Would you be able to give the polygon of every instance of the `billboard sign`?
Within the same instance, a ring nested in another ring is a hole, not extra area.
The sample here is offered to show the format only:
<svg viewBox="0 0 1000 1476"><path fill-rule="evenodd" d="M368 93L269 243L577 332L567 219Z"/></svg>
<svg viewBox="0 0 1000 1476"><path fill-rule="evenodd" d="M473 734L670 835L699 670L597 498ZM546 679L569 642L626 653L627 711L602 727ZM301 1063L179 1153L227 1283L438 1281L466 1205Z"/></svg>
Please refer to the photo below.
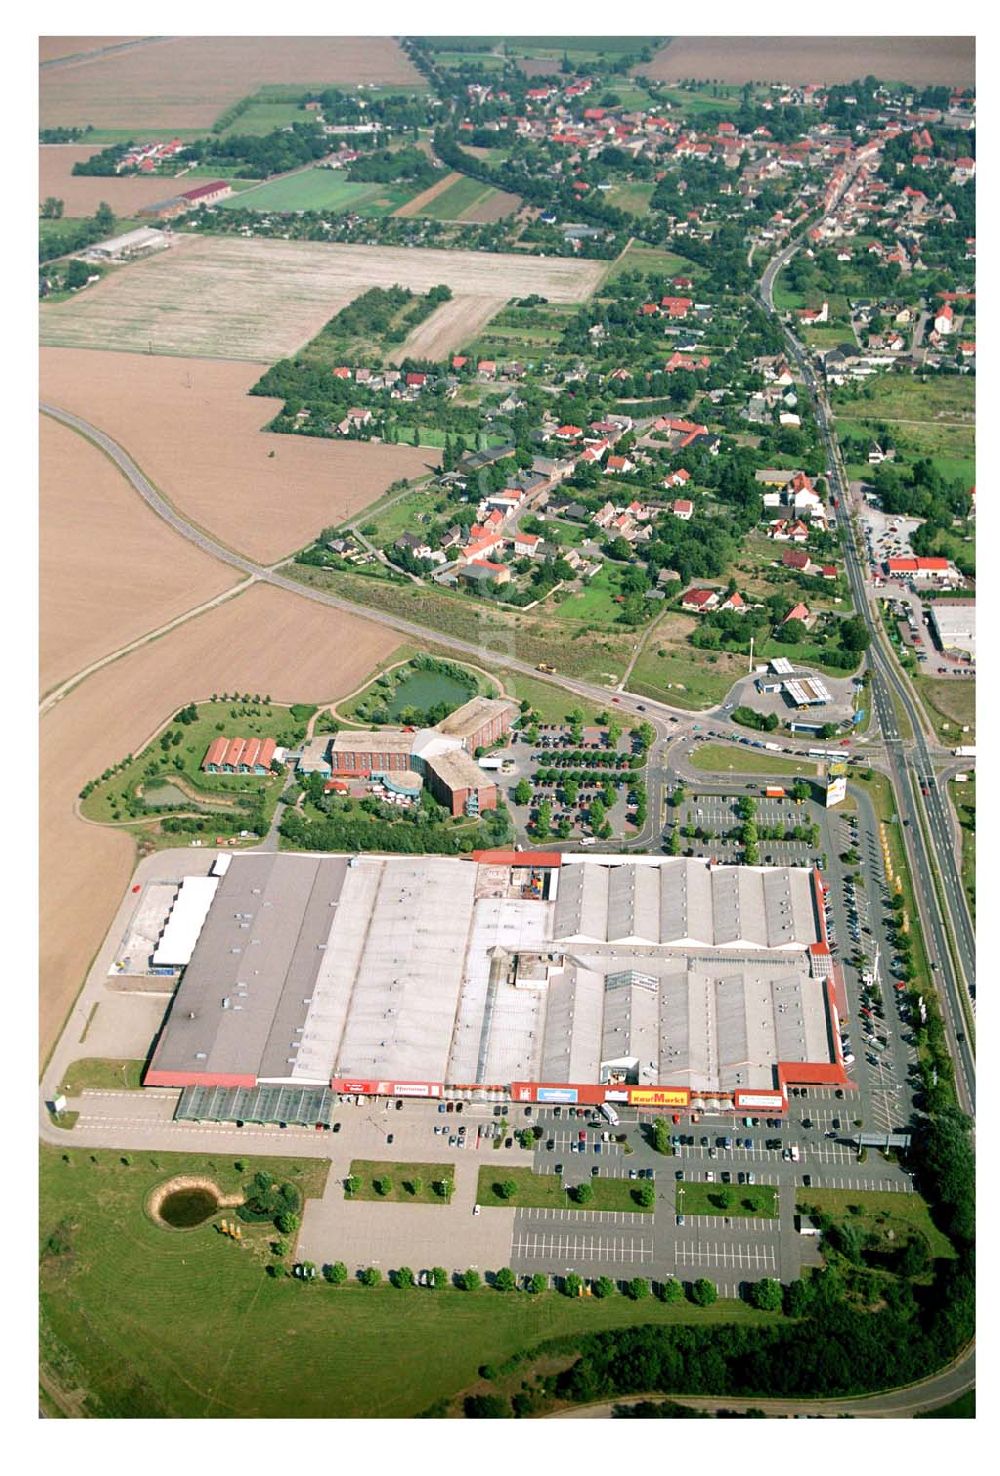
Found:
<svg viewBox="0 0 1000 1476"><path fill-rule="evenodd" d="M397 1083L392 1085L392 1093L397 1096L420 1097L438 1096L440 1092L439 1084L421 1083Z"/></svg>
<svg viewBox="0 0 1000 1476"><path fill-rule="evenodd" d="M578 1099L578 1090L574 1087L538 1087L536 1098L538 1102L569 1103L576 1103Z"/></svg>
<svg viewBox="0 0 1000 1476"><path fill-rule="evenodd" d="M686 1089L650 1088L629 1088L629 1101L632 1105L641 1106L686 1107L690 1099L690 1092Z"/></svg>
<svg viewBox="0 0 1000 1476"><path fill-rule="evenodd" d="M826 790L826 807L830 808L840 803L846 798L847 788L847 782L846 777L840 776L828 779Z"/></svg>
<svg viewBox="0 0 1000 1476"><path fill-rule="evenodd" d="M735 1103L738 1108L756 1108L768 1111L784 1111L786 1104L782 1093L777 1091L738 1091L735 1095Z"/></svg>

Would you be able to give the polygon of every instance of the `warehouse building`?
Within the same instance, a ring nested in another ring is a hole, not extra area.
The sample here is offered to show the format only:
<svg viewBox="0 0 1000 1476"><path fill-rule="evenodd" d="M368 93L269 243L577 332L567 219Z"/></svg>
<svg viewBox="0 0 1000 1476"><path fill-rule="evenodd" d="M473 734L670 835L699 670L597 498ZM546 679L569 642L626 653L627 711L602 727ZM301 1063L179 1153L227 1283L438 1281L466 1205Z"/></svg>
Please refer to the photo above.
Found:
<svg viewBox="0 0 1000 1476"><path fill-rule="evenodd" d="M512 1097L524 1101L628 1101L642 1104L782 1108L788 1082L849 1084L841 1059L838 1024L840 982L826 942L821 878L805 868L720 867L700 859L483 852L469 858L235 853L207 908L145 1079L147 1085L245 1092L263 1087L430 1097Z"/></svg>
<svg viewBox="0 0 1000 1476"><path fill-rule="evenodd" d="M137 229L92 245L84 254L86 259L96 262L123 262L147 256L171 246L171 236L151 227L141 227Z"/></svg>
<svg viewBox="0 0 1000 1476"><path fill-rule="evenodd" d="M976 606L974 600L956 601L950 602L931 602L926 607L929 612L932 628L944 652L959 652L967 655L974 661L976 657Z"/></svg>

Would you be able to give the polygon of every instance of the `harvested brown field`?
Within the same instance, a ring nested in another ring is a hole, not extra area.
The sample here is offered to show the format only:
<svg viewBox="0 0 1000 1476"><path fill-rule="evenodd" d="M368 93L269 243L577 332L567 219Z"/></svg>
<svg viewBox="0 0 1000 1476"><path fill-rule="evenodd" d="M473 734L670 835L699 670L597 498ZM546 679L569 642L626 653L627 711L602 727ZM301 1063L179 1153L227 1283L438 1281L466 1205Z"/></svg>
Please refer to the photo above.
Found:
<svg viewBox="0 0 1000 1476"><path fill-rule="evenodd" d="M40 686L43 693L97 659L233 586L241 576L178 536L146 506L105 456L72 431L44 416L40 418Z"/></svg>
<svg viewBox="0 0 1000 1476"><path fill-rule="evenodd" d="M669 41L648 64L638 66L635 73L670 83L692 78L737 85L748 82L847 83L871 74L884 79L920 85L975 85L975 41L973 37L906 36L833 37L811 36L698 37L682 36Z"/></svg>
<svg viewBox="0 0 1000 1476"><path fill-rule="evenodd" d="M158 487L187 516L231 546L260 561L273 562L307 543L324 526L341 521L376 500L396 478L417 476L437 462L440 453L425 449L260 433L280 405L276 400L246 394L265 366L258 365L52 349L40 351L41 398L82 416L120 442Z"/></svg>
<svg viewBox="0 0 1000 1476"><path fill-rule="evenodd" d="M39 63L44 64L57 60L72 57L81 57L113 47L128 45L145 40L140 37L110 36L90 37L84 36L58 37L41 36L39 40Z"/></svg>
<svg viewBox="0 0 1000 1476"><path fill-rule="evenodd" d="M39 202L50 195L63 200L65 217L92 216L101 202L106 202L119 218L129 218L142 207L166 198L183 186L176 185L170 178L74 176L72 170L74 163L84 161L100 151L99 146L45 145L39 147Z"/></svg>
<svg viewBox="0 0 1000 1476"><path fill-rule="evenodd" d="M342 307L371 286L403 285L421 293L442 282L449 285L456 296L505 297L537 293L553 302L582 302L594 289L606 268L603 262L489 253L220 237L178 236L170 249L113 273L84 294L62 304L40 304L41 343L79 348L121 349L158 354L195 355L271 362L294 353Z"/></svg>
<svg viewBox="0 0 1000 1476"><path fill-rule="evenodd" d="M393 212L396 217L411 217L421 214L427 205L434 200L453 184L457 182L462 176L456 172L448 172L439 179L435 183Z"/></svg>
<svg viewBox="0 0 1000 1476"><path fill-rule="evenodd" d="M519 210L523 203L522 196L496 188L491 194L462 213L461 220L466 222L481 223L491 223L501 220Z"/></svg>
<svg viewBox="0 0 1000 1476"><path fill-rule="evenodd" d="M399 638L377 625L311 603L274 588L258 585L89 677L46 715L41 724L40 1044L43 1057L50 1050L121 899L134 859L134 844L127 834L89 824L76 817L73 804L83 784L129 752L135 752L170 714L189 700L209 697L214 689L267 690L276 701L320 702L342 696L357 688L375 665L393 652Z"/></svg>
<svg viewBox="0 0 1000 1476"><path fill-rule="evenodd" d="M423 89L426 85L396 41L389 37L206 37L172 38L40 72L40 127L91 124L96 128L206 128L234 102L268 84L343 84L374 83L408 85Z"/></svg>
<svg viewBox="0 0 1000 1476"><path fill-rule="evenodd" d="M406 358L440 360L452 351L471 341L485 324L505 305L507 298L460 296L441 304L429 318L417 326L392 357L391 362L399 364Z"/></svg>

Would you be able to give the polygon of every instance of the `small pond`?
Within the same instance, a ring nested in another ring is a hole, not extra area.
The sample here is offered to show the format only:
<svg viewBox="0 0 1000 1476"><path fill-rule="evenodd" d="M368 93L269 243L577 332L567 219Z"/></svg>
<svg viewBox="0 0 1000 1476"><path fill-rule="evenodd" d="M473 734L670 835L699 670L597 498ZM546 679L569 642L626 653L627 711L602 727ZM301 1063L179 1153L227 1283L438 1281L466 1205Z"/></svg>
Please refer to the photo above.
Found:
<svg viewBox="0 0 1000 1476"><path fill-rule="evenodd" d="M142 798L143 805L150 808L156 808L174 806L184 806L191 807L191 799L175 785L168 783L163 783L145 788Z"/></svg>
<svg viewBox="0 0 1000 1476"><path fill-rule="evenodd" d="M415 708L421 713L442 703L454 708L469 700L475 693L475 687L471 682L467 684L457 680L449 675L433 670L415 670L396 685L388 704L389 719L395 721L406 708Z"/></svg>
<svg viewBox="0 0 1000 1476"><path fill-rule="evenodd" d="M175 1190L165 1196L157 1207L157 1214L165 1223L174 1228L189 1228L199 1225L214 1215L219 1206L218 1196L210 1189L205 1187L190 1187Z"/></svg>

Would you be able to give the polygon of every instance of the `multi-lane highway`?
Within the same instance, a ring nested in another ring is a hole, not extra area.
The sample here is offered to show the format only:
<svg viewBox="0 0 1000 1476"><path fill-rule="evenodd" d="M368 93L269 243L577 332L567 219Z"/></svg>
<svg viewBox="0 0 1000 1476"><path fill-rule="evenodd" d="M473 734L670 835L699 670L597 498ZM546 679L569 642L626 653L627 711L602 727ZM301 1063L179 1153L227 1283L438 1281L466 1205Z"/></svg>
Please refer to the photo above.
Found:
<svg viewBox="0 0 1000 1476"><path fill-rule="evenodd" d="M975 1060L967 1032L975 986L975 938L956 860L953 833L926 740L923 714L900 668L883 641L880 623L870 604L863 567L850 518L849 485L826 392L805 349L786 325L786 340L814 404L816 419L826 452L831 493L835 497L848 574L855 606L867 623L872 639L869 651L873 701L885 744L898 814L901 821L930 962L936 973L961 1104L971 1113L975 1103ZM759 295L765 309L774 315L773 289L775 278L800 246L795 239L770 262L761 279ZM903 739L893 699L898 701L912 729L913 739Z"/></svg>

